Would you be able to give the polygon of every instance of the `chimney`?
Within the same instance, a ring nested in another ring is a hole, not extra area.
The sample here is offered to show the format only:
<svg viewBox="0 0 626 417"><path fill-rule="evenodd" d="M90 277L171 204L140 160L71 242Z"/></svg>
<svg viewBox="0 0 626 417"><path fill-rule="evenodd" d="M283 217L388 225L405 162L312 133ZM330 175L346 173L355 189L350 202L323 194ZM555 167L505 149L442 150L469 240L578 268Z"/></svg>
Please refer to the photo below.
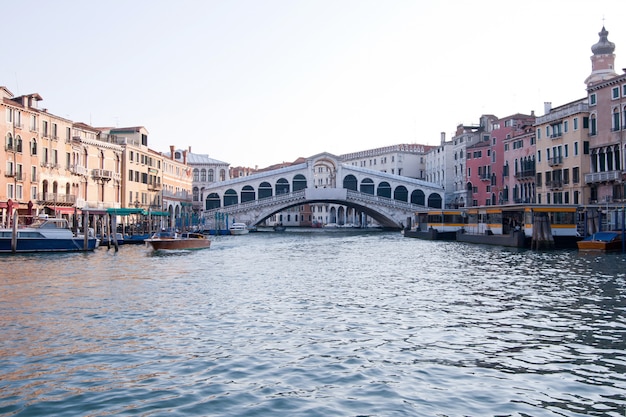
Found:
<svg viewBox="0 0 626 417"><path fill-rule="evenodd" d="M189 151L184 150L183 153L183 164L187 165L187 152Z"/></svg>
<svg viewBox="0 0 626 417"><path fill-rule="evenodd" d="M440 136L441 140L441 145L444 145L445 144L445 140L446 136L445 132L441 132Z"/></svg>
<svg viewBox="0 0 626 417"><path fill-rule="evenodd" d="M551 104L551 102L544 102L544 114L546 114L550 113L551 109L552 109Z"/></svg>
<svg viewBox="0 0 626 417"><path fill-rule="evenodd" d="M175 146L171 145L170 144L170 148L171 160L174 160L174 152Z"/></svg>

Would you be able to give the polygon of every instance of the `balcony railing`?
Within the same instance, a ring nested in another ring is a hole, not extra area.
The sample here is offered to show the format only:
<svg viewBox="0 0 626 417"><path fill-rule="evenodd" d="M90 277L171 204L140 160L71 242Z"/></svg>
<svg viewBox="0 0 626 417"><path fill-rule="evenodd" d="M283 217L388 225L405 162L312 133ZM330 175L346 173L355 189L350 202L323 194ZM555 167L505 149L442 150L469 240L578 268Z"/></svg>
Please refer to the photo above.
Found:
<svg viewBox="0 0 626 417"><path fill-rule="evenodd" d="M149 183L147 186L148 190L154 191L158 191L162 189L162 184L158 183Z"/></svg>
<svg viewBox="0 0 626 417"><path fill-rule="evenodd" d="M549 189L554 190L562 189L563 187L563 182L560 180L552 180L554 181L550 181L546 182L546 185Z"/></svg>
<svg viewBox="0 0 626 417"><path fill-rule="evenodd" d="M590 183L598 183L603 182L614 181L619 180L622 176L622 171L608 171L606 172L602 172L585 174L585 183L589 184Z"/></svg>
<svg viewBox="0 0 626 417"><path fill-rule="evenodd" d="M74 204L76 201L76 196L72 195L65 194L51 193L40 193L38 196L38 200L43 203L49 203L70 204Z"/></svg>
<svg viewBox="0 0 626 417"><path fill-rule="evenodd" d="M531 169L529 170L525 170L519 171L515 173L515 178L518 179L534 178L536 174L536 170L535 169Z"/></svg>
<svg viewBox="0 0 626 417"><path fill-rule="evenodd" d="M562 156L559 156L555 157L548 159L548 163L550 167L554 166L561 165L563 164L563 158Z"/></svg>
<svg viewBox="0 0 626 417"><path fill-rule="evenodd" d="M111 180L113 176L113 172L111 170L97 169L92 169L91 174L94 179L99 179L107 181Z"/></svg>
<svg viewBox="0 0 626 417"><path fill-rule="evenodd" d="M70 171L72 174L79 175L86 175L87 173L87 168L83 166L75 164L70 166Z"/></svg>

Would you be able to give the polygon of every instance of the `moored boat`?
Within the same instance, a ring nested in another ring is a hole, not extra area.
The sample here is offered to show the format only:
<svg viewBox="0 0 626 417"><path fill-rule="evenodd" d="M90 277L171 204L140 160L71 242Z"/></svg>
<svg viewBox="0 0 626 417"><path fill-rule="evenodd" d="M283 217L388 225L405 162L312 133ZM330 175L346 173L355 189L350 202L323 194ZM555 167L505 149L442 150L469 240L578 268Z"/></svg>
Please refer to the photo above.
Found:
<svg viewBox="0 0 626 417"><path fill-rule="evenodd" d="M91 232L86 235L77 235L70 228L68 221L63 218L50 218L46 216L34 218L32 224L24 226L0 229L0 253L56 252L93 251L98 245L99 241ZM17 225L17 215L14 219L14 224Z"/></svg>
<svg viewBox="0 0 626 417"><path fill-rule="evenodd" d="M420 211L415 213L416 224L415 228L407 229L402 232L405 237L417 238L427 240L455 240L457 231L464 227L466 218L461 210L428 210L426 211Z"/></svg>
<svg viewBox="0 0 626 417"><path fill-rule="evenodd" d="M229 228L230 234L233 235L241 235L248 234L249 230L246 224L244 223L233 223Z"/></svg>
<svg viewBox="0 0 626 417"><path fill-rule="evenodd" d="M502 246L539 249L560 248L576 248L576 242L581 239L577 231L576 216L577 207L569 205L511 205L509 206L494 206L474 207L466 209L467 223L463 229L457 232L456 241Z"/></svg>
<svg viewBox="0 0 626 417"><path fill-rule="evenodd" d="M211 241L205 235L198 233L180 233L169 231L162 231L155 234L150 238L145 240L146 244L150 245L153 250L185 250L204 249L210 247Z"/></svg>
<svg viewBox="0 0 626 417"><path fill-rule="evenodd" d="M579 251L590 252L612 252L621 251L624 247L626 242L624 241L625 235L618 231L604 231L602 232L598 232L591 235L582 240L578 241L577 244Z"/></svg>

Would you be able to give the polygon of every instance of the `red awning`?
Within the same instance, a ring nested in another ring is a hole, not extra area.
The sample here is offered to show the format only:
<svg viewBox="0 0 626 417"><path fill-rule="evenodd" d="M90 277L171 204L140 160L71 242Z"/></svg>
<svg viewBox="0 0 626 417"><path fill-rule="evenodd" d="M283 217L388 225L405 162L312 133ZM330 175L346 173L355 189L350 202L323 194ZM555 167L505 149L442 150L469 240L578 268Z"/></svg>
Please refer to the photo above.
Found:
<svg viewBox="0 0 626 417"><path fill-rule="evenodd" d="M0 202L0 209L7 208L8 208L8 203L6 202Z"/></svg>
<svg viewBox="0 0 626 417"><path fill-rule="evenodd" d="M70 215L75 213L75 210L77 211L76 212L80 212L80 209L77 209L74 207L55 207L54 209L56 213L65 214L66 214Z"/></svg>

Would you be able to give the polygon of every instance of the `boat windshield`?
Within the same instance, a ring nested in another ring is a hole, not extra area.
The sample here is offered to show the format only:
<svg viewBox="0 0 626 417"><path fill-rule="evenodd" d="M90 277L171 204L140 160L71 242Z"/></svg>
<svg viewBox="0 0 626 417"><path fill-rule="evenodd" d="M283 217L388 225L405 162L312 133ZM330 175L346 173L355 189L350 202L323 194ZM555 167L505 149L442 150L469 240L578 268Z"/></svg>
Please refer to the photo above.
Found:
<svg viewBox="0 0 626 417"><path fill-rule="evenodd" d="M29 227L35 228L48 229L67 229L69 228L67 220L58 218L35 218L33 222Z"/></svg>

